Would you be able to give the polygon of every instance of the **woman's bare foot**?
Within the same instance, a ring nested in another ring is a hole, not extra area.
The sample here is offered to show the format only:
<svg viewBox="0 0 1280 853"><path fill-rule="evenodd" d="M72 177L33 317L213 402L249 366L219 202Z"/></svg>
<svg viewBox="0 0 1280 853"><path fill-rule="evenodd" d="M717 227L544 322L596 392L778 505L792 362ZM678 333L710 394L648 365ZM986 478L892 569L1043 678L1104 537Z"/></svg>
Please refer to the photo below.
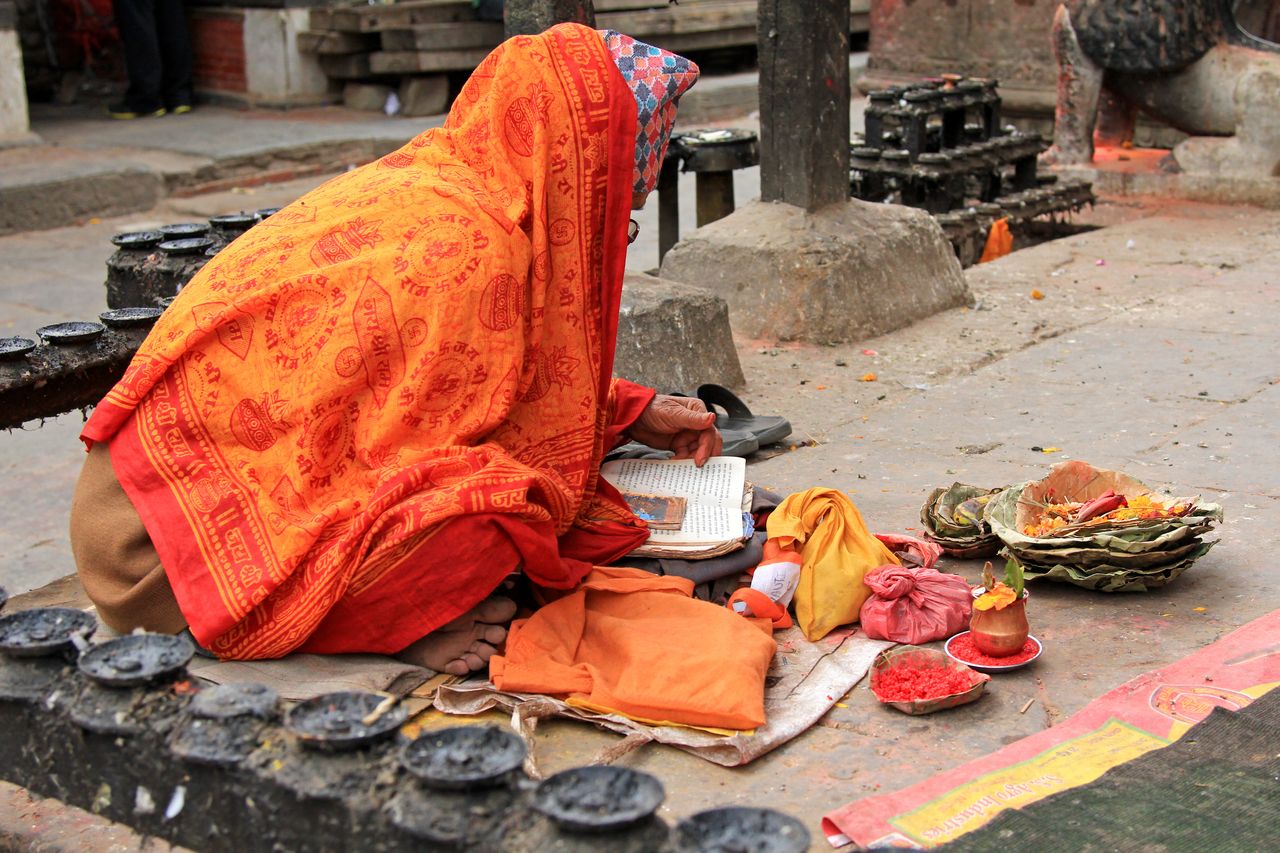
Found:
<svg viewBox="0 0 1280 853"><path fill-rule="evenodd" d="M455 675L465 675L486 668L490 657L497 653L497 646L505 641L509 624L516 612L516 602L504 597L491 597L467 612L404 649L395 657L410 663Z"/></svg>

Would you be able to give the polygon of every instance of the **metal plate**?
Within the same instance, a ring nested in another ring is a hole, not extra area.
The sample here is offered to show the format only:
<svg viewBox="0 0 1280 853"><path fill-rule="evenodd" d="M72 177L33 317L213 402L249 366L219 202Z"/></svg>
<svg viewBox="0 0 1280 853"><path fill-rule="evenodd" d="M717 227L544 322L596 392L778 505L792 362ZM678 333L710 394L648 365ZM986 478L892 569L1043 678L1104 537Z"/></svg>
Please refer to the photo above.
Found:
<svg viewBox="0 0 1280 853"><path fill-rule="evenodd" d="M56 654L74 647L73 636L88 637L96 630L97 621L91 614L70 608L38 608L16 612L0 618L0 652L13 657L32 657Z"/></svg>
<svg viewBox="0 0 1280 853"><path fill-rule="evenodd" d="M241 212L242 213L218 215L209 218L209 224L215 228L229 232L242 232L247 230L257 223L258 219L257 214Z"/></svg>
<svg viewBox="0 0 1280 853"><path fill-rule="evenodd" d="M83 321L70 321L37 328L36 332L45 342L54 345L60 345L79 344L95 340L106 331L106 327L99 323Z"/></svg>
<svg viewBox="0 0 1280 853"><path fill-rule="evenodd" d="M79 656L78 667L89 679L109 687L129 687L163 680L181 673L194 654L194 646L185 636L162 634L133 634L114 639L86 650Z"/></svg>
<svg viewBox="0 0 1280 853"><path fill-rule="evenodd" d="M161 226L159 230L165 240L172 241L183 239L200 237L208 233L210 226L204 223L178 223Z"/></svg>
<svg viewBox="0 0 1280 853"><path fill-rule="evenodd" d="M272 208L266 208L255 211L254 214L257 218L259 222L277 213L282 208L276 207Z"/></svg>
<svg viewBox="0 0 1280 853"><path fill-rule="evenodd" d="M607 766L590 766L567 770L549 777L538 786L532 801L533 808L566 830L596 832L610 831L653 816L665 797L664 789L658 779L651 775L626 768Z"/></svg>
<svg viewBox="0 0 1280 853"><path fill-rule="evenodd" d="M158 247L160 251L168 255L179 255L203 253L209 248L213 246L215 241L211 238L205 237L193 237L170 240L160 243Z"/></svg>
<svg viewBox="0 0 1280 853"><path fill-rule="evenodd" d="M0 360L18 359L35 349L36 344L33 340L22 337L6 337L0 339Z"/></svg>
<svg viewBox="0 0 1280 853"><path fill-rule="evenodd" d="M140 250L152 248L166 238L160 231L137 231L135 232L127 232L115 235L111 238L111 242L119 248L129 250Z"/></svg>
<svg viewBox="0 0 1280 853"><path fill-rule="evenodd" d="M713 130L701 130L679 133L678 138L684 143L697 146L708 145L725 145L757 141L757 134L753 131L737 129L717 129Z"/></svg>
<svg viewBox="0 0 1280 853"><path fill-rule="evenodd" d="M803 853L809 849L810 835L804 825L795 818L771 809L745 807L725 807L700 812L680 822L677 827L677 849L683 853L739 853L744 850L756 853Z"/></svg>
<svg viewBox="0 0 1280 853"><path fill-rule="evenodd" d="M2 610L6 603L9 597L7 591L2 587L0 587L0 610Z"/></svg>
<svg viewBox="0 0 1280 853"><path fill-rule="evenodd" d="M225 719L242 716L250 716L265 720L275 717L279 697L275 690L263 684L251 683L227 683L202 690L192 700L188 709L195 716L210 719Z"/></svg>
<svg viewBox="0 0 1280 853"><path fill-rule="evenodd" d="M153 325L163 312L159 307L144 307L138 306L109 310L100 314L99 319L107 326L113 328L126 328Z"/></svg>
<svg viewBox="0 0 1280 853"><path fill-rule="evenodd" d="M226 245L215 245L205 250L205 257L210 258L215 257Z"/></svg>
<svg viewBox="0 0 1280 853"><path fill-rule="evenodd" d="M408 718L407 708L401 704L393 705L377 719L368 724L361 722L383 704L386 697L375 693L357 692L338 692L321 695L297 704L286 713L285 727L300 738L303 744L312 748L337 751L357 748L389 736Z"/></svg>
<svg viewBox="0 0 1280 853"><path fill-rule="evenodd" d="M683 156L682 171L705 172L729 171L759 164L759 145L757 135L750 130L719 130L704 130L681 133L676 142Z"/></svg>
<svg viewBox="0 0 1280 853"><path fill-rule="evenodd" d="M959 655L952 652L952 642L971 632L966 630L959 633L948 639L944 645L945 654L958 663L980 672L989 673L999 673L1011 671L1027 666L1039 658L1043 652L1043 643L1031 634L1027 639L1035 644L1035 653L1029 658L1018 663L1003 665L991 665L975 663L962 659Z"/></svg>
<svg viewBox="0 0 1280 853"><path fill-rule="evenodd" d="M495 726L460 726L422 734L405 746L401 754L400 762L409 772L432 788L460 790L498 785L511 773L521 767L527 753L525 743L514 732Z"/></svg>

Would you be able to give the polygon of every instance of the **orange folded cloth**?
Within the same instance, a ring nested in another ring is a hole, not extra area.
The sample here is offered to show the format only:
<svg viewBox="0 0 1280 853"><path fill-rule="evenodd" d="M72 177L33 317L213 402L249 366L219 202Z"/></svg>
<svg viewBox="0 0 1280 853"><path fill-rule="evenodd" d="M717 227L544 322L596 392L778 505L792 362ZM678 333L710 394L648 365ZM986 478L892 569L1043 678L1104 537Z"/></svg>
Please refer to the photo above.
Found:
<svg viewBox="0 0 1280 853"><path fill-rule="evenodd" d="M575 591L539 609L532 617L512 623L504 654L490 659L490 677L499 690L567 696L571 704L617 713L643 722L741 730L764 725L764 680L777 645L761 626L724 608L692 598L693 582L683 578L658 576L636 569L595 567Z"/></svg>
<svg viewBox="0 0 1280 853"><path fill-rule="evenodd" d="M995 221L990 228L984 250L978 262L983 263L992 261L1011 253L1013 246L1013 238L1010 231L1007 217Z"/></svg>
<svg viewBox="0 0 1280 853"><path fill-rule="evenodd" d="M771 629L785 629L793 626L793 622L787 609L784 605L771 599L768 595L754 588L745 587L737 590L731 595L726 605L729 610L747 618L767 620Z"/></svg>

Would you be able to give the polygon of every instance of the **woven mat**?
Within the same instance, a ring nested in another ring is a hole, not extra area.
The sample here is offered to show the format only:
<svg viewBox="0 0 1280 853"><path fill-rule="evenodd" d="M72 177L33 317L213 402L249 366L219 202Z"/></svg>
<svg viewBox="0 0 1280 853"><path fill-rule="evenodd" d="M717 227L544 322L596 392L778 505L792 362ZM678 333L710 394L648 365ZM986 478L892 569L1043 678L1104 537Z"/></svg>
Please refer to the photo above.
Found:
<svg viewBox="0 0 1280 853"><path fill-rule="evenodd" d="M1280 835L1280 691L1274 691L1236 712L1218 708L1173 744L1114 768L1092 783L1055 795L1020 810L1005 811L987 825L941 848L950 851L989 851L1007 853L1010 849L1068 851L1140 850L1147 851L1256 851L1276 848Z"/></svg>

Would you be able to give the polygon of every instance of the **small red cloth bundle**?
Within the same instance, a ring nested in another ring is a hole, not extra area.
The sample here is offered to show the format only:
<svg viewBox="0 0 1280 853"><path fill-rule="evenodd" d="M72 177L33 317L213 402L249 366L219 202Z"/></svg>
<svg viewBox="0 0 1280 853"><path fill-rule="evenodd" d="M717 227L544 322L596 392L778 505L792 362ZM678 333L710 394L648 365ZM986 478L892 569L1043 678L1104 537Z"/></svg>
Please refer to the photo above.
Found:
<svg viewBox="0 0 1280 853"><path fill-rule="evenodd" d="M861 626L868 637L915 645L949 637L964 629L971 615L972 601L969 585L963 577L940 572L934 569L887 565L865 575L864 582L874 593L863 605L860 614Z"/></svg>
<svg viewBox="0 0 1280 853"><path fill-rule="evenodd" d="M938 544L915 537L902 534L882 533L875 533L875 537L885 545L905 566L916 566L933 567L944 551Z"/></svg>

